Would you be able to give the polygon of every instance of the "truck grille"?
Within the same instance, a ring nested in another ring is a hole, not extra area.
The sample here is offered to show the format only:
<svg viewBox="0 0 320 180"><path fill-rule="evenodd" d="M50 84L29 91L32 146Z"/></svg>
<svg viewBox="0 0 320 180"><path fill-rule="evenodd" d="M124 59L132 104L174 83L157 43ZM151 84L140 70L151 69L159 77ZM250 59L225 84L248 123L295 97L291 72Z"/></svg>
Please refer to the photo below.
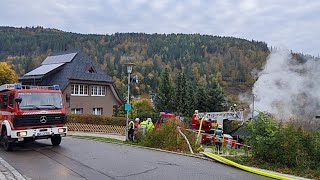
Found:
<svg viewBox="0 0 320 180"><path fill-rule="evenodd" d="M65 124L66 122L66 118L65 114L36 114L32 115L20 115L15 117L14 120L14 127L33 126L46 125L61 124Z"/></svg>

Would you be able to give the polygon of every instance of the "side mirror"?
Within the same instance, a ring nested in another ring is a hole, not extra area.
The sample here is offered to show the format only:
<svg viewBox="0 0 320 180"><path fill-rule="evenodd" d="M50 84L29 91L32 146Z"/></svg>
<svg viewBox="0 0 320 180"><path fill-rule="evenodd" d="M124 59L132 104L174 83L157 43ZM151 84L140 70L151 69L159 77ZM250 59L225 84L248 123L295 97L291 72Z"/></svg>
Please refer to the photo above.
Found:
<svg viewBox="0 0 320 180"><path fill-rule="evenodd" d="M16 103L20 104L22 102L22 98L21 97L17 97L15 100Z"/></svg>
<svg viewBox="0 0 320 180"><path fill-rule="evenodd" d="M68 94L66 94L66 102L68 102L69 104L70 100L70 95Z"/></svg>

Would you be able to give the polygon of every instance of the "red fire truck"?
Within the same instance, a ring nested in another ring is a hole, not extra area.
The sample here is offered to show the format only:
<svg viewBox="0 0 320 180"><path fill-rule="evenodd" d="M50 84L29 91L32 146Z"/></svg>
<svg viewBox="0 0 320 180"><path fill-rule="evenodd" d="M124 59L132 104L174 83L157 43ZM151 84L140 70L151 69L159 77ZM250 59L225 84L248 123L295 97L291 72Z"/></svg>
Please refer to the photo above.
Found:
<svg viewBox="0 0 320 180"><path fill-rule="evenodd" d="M57 146L60 144L62 136L66 136L67 128L64 124L66 123L66 112L62 94L58 85L48 86L26 86L18 83L16 84L5 84L0 86L0 112L1 134L1 141L6 151L11 151L15 142L29 142L38 139L46 139L50 138L53 146Z"/></svg>
<svg viewBox="0 0 320 180"><path fill-rule="evenodd" d="M155 123L155 127L156 129L160 128L160 124L169 120L175 120L175 115L173 113L169 112L160 112L160 114L158 118Z"/></svg>
<svg viewBox="0 0 320 180"><path fill-rule="evenodd" d="M212 144L215 140L215 135L214 135L216 130L221 130L223 133L223 121L226 120L233 120L238 121L243 123L244 121L244 111L242 110L230 110L226 112L196 112L192 117L192 128L198 132L199 129L201 124L201 133L199 139L199 143L204 144ZM225 134L223 136L228 139L233 138L229 135ZM203 122L202 120L203 117Z"/></svg>

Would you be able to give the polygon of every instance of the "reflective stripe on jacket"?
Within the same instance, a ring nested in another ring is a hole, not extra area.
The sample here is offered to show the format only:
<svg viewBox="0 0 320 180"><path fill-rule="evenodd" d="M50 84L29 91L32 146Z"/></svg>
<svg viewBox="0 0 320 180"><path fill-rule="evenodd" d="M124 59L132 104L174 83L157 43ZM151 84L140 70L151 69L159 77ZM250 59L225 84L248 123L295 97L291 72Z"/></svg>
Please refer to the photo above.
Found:
<svg viewBox="0 0 320 180"><path fill-rule="evenodd" d="M142 121L140 124L140 128L147 128L147 122L146 121Z"/></svg>

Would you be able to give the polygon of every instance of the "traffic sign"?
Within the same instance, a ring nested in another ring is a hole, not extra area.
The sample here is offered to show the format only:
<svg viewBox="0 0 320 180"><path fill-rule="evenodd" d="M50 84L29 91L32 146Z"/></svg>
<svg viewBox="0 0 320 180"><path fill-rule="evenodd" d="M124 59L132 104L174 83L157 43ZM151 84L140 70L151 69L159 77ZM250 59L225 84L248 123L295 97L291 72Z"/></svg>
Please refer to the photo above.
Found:
<svg viewBox="0 0 320 180"><path fill-rule="evenodd" d="M125 111L130 111L132 108L131 104L125 104Z"/></svg>

